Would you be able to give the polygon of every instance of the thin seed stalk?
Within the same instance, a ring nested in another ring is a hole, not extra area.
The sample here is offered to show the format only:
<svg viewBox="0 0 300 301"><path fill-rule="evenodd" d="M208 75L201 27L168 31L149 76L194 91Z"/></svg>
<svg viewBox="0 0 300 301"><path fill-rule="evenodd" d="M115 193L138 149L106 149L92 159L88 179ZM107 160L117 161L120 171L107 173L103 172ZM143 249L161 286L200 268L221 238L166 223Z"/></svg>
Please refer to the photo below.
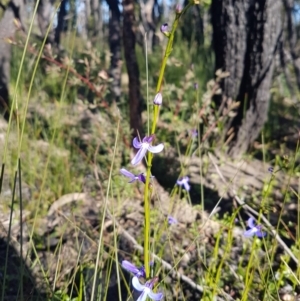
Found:
<svg viewBox="0 0 300 301"><path fill-rule="evenodd" d="M150 176L151 172L152 160L153 155L149 152L148 151L147 169L146 180L144 194L144 210L145 214L144 227L144 262L146 278L148 278L150 274L150 251L149 253L150 247L149 241L150 235L150 196L151 198L149 186L150 182Z"/></svg>
<svg viewBox="0 0 300 301"><path fill-rule="evenodd" d="M149 278L150 274L150 246L149 242L150 234L150 204L151 192L152 190L149 185L150 183L150 179L152 163L153 155L151 152L148 152L147 163L147 170L145 186L144 195L144 210L145 214L144 223L144 263L146 278ZM176 13L175 19L173 23L163 59L156 88L156 93L160 92L164 75L166 64L169 57L172 51L173 47L174 35L178 25L180 17L185 13L188 8L193 5L189 4L179 13ZM155 134L156 127L159 115L159 106L154 105L152 127L151 134Z"/></svg>

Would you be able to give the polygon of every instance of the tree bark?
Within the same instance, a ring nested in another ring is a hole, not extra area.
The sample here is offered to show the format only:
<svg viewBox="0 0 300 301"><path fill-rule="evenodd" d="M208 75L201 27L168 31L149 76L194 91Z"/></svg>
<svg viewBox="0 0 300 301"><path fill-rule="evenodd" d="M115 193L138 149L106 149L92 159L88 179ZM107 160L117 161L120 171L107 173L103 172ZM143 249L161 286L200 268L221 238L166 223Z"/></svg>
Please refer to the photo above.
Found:
<svg viewBox="0 0 300 301"><path fill-rule="evenodd" d="M100 41L103 41L104 31L104 24L102 7L102 3L99 3L98 10L98 22L95 28L96 29L96 33L99 38Z"/></svg>
<svg viewBox="0 0 300 301"><path fill-rule="evenodd" d="M85 23L86 29L86 37L88 40L89 35L90 25L91 9L91 3L90 1L92 0L85 0L85 11L86 17L85 15L86 21L86 25Z"/></svg>
<svg viewBox="0 0 300 301"><path fill-rule="evenodd" d="M9 93L10 71L11 49L11 44L5 40L9 39L13 39L17 30L19 29L15 22L17 19L20 23L20 27L23 27L24 21L23 15L24 11L24 4L23 0L13 0L9 2L9 3L0 22L0 111L6 119L9 117Z"/></svg>
<svg viewBox="0 0 300 301"><path fill-rule="evenodd" d="M54 26L51 24L52 18L53 1L51 0L40 0L37 12L38 16L38 23L42 37L44 38L48 29L49 26ZM51 28L48 35L46 43L54 44L54 30Z"/></svg>
<svg viewBox="0 0 300 301"><path fill-rule="evenodd" d="M129 78L129 97L130 119L130 126L133 131L133 136L137 136L138 132L142 137L142 125L141 110L142 100L140 92L139 70L136 55L135 49L136 39L135 18L134 13L134 0L123 0L123 41L126 64Z"/></svg>
<svg viewBox="0 0 300 301"><path fill-rule="evenodd" d="M269 104L270 92L269 92L272 81L275 54L277 50L282 32L282 0L213 0L211 9L213 29L213 42L216 58L216 70L221 69L230 73L228 77L224 79L221 85L223 95L215 100L219 106L222 99L231 99L241 102L235 117L231 118L225 126L226 130L230 130L233 134L233 138L229 143L229 153L233 156L241 156L248 148L251 143L256 139L262 128L267 118Z"/></svg>
<svg viewBox="0 0 300 301"><path fill-rule="evenodd" d="M181 28L182 36L184 40L188 41L189 45L189 47L194 47L195 45L199 46L203 44L204 40L204 26L203 21L202 14L200 6L196 5L190 8L186 13L185 17L185 21L182 25L181 23ZM189 0L185 0L185 7L189 2Z"/></svg>
<svg viewBox="0 0 300 301"><path fill-rule="evenodd" d="M144 0L140 1L140 10L141 18L143 26L143 40L145 32L147 35L147 42L148 48L147 48L149 52L152 52L153 48L153 41L156 28L156 25L154 21L154 12L155 0L147 0L146 3Z"/></svg>
<svg viewBox="0 0 300 301"><path fill-rule="evenodd" d="M97 36L101 38L102 38L102 34L101 33L102 29L101 10L100 4L100 0L91 0L91 4L93 23L93 36Z"/></svg>
<svg viewBox="0 0 300 301"><path fill-rule="evenodd" d="M78 8L76 14L77 12L76 26L78 30L79 35L84 39L87 40L88 34L87 29L88 31L88 25L87 14L88 16L87 10L90 9L85 6L86 0L81 0L82 3L80 5L81 9L79 11ZM75 9L76 11L76 8Z"/></svg>
<svg viewBox="0 0 300 301"><path fill-rule="evenodd" d="M295 22L293 19L293 11L295 7L295 1L293 0L283 0L286 15L287 23L287 28L288 40L290 51L291 56L295 74L298 87L299 90L300 88L300 56L298 55L299 49L296 48L297 46L298 39L296 30L295 26Z"/></svg>
<svg viewBox="0 0 300 301"><path fill-rule="evenodd" d="M58 48L60 45L60 40L61 34L65 29L65 18L67 13L66 8L67 0L62 0L58 14L58 22L55 31L55 43Z"/></svg>
<svg viewBox="0 0 300 301"><path fill-rule="evenodd" d="M114 100L118 102L121 94L121 35L121 25L120 23L121 15L118 4L118 0L107 0L110 9L109 30L109 43L111 54L110 70L110 74L113 79L111 90Z"/></svg>

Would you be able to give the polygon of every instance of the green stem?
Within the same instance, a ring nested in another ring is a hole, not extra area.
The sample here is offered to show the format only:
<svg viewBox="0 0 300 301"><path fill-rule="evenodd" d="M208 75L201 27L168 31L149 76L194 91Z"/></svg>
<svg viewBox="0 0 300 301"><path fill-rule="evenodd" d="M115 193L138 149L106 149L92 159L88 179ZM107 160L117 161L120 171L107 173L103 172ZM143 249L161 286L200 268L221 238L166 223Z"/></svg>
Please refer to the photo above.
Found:
<svg viewBox="0 0 300 301"><path fill-rule="evenodd" d="M149 251L150 247L149 243L150 231L150 199L151 195L149 195L150 188L149 190L150 177L152 157L152 153L148 152L148 159L146 181L145 185L144 198L144 210L145 214L144 227L144 262L146 278L148 278L150 274L150 255Z"/></svg>
<svg viewBox="0 0 300 301"><path fill-rule="evenodd" d="M152 153L148 152L147 163L147 170L145 187L144 196L144 210L145 214L144 225L144 262L146 278L148 278L150 274L150 247L149 243L150 233L150 202L152 189L149 185L150 183L150 179L152 163L153 156ZM174 35L181 17L187 10L192 5L188 4L180 13L176 13L175 19L172 27L166 48L161 67L157 84L156 90L157 94L161 89L163 79L166 65L168 58L172 51L173 47ZM159 106L154 105L153 118L152 125L151 134L155 134L156 127L159 115Z"/></svg>

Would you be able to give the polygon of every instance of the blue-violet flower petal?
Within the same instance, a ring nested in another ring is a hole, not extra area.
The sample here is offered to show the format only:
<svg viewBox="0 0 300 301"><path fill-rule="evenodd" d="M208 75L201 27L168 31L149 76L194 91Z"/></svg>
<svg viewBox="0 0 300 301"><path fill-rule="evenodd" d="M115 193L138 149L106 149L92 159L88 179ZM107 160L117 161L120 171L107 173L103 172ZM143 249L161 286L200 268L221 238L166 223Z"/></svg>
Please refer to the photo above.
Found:
<svg viewBox="0 0 300 301"><path fill-rule="evenodd" d="M176 219L173 217L169 215L168 218L168 222L170 225L173 224L177 224L178 223L177 219Z"/></svg>
<svg viewBox="0 0 300 301"><path fill-rule="evenodd" d="M137 137L136 136L133 140L133 146L139 150L136 154L134 158L132 159L131 164L136 165L140 162L142 161L142 160L145 156L148 150L149 151L153 153L157 153L162 151L164 147L163 143L156 146L149 145L151 144L154 138L154 135L150 135L143 138L142 142L139 142Z"/></svg>
<svg viewBox="0 0 300 301"><path fill-rule="evenodd" d="M168 32L168 23L163 23L165 24L161 25L160 29L162 33L164 33Z"/></svg>
<svg viewBox="0 0 300 301"><path fill-rule="evenodd" d="M135 265L128 261L127 260L123 260L122 263L122 267L133 274L137 277L139 278L141 277L145 278L145 270L144 266L142 266L139 268L135 266Z"/></svg>
<svg viewBox="0 0 300 301"><path fill-rule="evenodd" d="M189 182L189 177L185 176L185 177L180 178L182 179L177 180L177 184L180 186L183 186L187 192L188 191L190 190L190 186L188 182Z"/></svg>
<svg viewBox="0 0 300 301"><path fill-rule="evenodd" d="M152 289L154 285L158 280L158 278L156 277L147 281L145 284L146 285L141 284L136 276L132 278L132 284L135 289L142 292L137 301L145 301L147 298L148 297L153 300L156 301L158 301L162 300L163 296L163 294L159 292L160 293L154 293L152 290Z"/></svg>
<svg viewBox="0 0 300 301"><path fill-rule="evenodd" d="M262 231L262 226L260 225L255 225L255 222L253 217L250 217L247 222L248 226L250 229L245 231L244 234L245 237L251 237L255 235L260 238L266 236L267 234L267 233Z"/></svg>

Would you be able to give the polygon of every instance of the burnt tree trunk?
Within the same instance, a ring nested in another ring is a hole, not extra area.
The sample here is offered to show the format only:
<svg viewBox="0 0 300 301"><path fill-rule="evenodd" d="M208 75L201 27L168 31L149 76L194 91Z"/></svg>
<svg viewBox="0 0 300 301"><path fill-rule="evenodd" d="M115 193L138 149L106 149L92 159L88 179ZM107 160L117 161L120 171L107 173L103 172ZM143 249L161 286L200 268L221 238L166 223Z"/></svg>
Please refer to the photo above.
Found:
<svg viewBox="0 0 300 301"><path fill-rule="evenodd" d="M101 41L102 37L102 28L101 11L101 7L100 0L91 0L91 5L93 24L93 32L92 30L93 36L98 36L100 39Z"/></svg>
<svg viewBox="0 0 300 301"><path fill-rule="evenodd" d="M267 119L274 63L275 54L277 50L282 32L282 0L213 0L211 9L213 29L213 43L216 59L216 70L221 69L230 73L228 77L224 79L221 85L223 95L215 100L219 106L223 100L230 99L241 102L236 115L236 116L230 119L225 126L226 131L232 133L228 151L231 156L241 156L248 148L253 141L257 138Z"/></svg>
<svg viewBox="0 0 300 301"><path fill-rule="evenodd" d="M58 14L58 20L57 25L55 29L55 43L58 48L60 47L60 42L61 34L65 29L65 19L67 12L66 8L67 0L62 0Z"/></svg>
<svg viewBox="0 0 300 301"><path fill-rule="evenodd" d="M86 13L85 18L86 22L85 26L86 26L85 30L86 34L86 37L88 40L90 27L91 11L91 4L90 0L86 0L85 3L85 15Z"/></svg>
<svg viewBox="0 0 300 301"><path fill-rule="evenodd" d="M51 25L53 14L53 0L40 0L39 3L37 12L38 18L38 23L42 37L43 38L44 38L47 32L49 26L51 26L46 42L47 43L53 44L54 42L54 30L52 30L52 23Z"/></svg>
<svg viewBox="0 0 300 301"><path fill-rule="evenodd" d="M87 19L89 7L89 0L82 0L80 1L81 5L81 9L79 10L77 9L78 5L77 6L75 1L74 6L75 6L74 13L75 11L77 16L76 21L76 28L78 29L78 33L80 37L84 40L87 40L88 38L88 19Z"/></svg>
<svg viewBox="0 0 300 301"><path fill-rule="evenodd" d="M129 78L129 97L130 119L130 127L134 130L133 135L137 136L138 132L142 137L142 124L141 111L142 99L140 91L139 70L136 55L135 49L136 39L135 18L134 13L134 0L123 0L123 41L126 64L128 74Z"/></svg>
<svg viewBox="0 0 300 301"><path fill-rule="evenodd" d="M24 4L23 0L13 0L8 3L3 16L0 22L0 113L3 114L6 119L9 117L9 92L10 72L11 50L11 45L8 41L8 39L14 39L16 31L23 27L24 21L23 12L24 14ZM19 29L16 23L15 20L19 21Z"/></svg>
<svg viewBox="0 0 300 301"><path fill-rule="evenodd" d="M295 25L295 21L293 17L293 12L296 6L296 4L294 0L283 0L285 10L286 14L287 26L287 34L290 51L291 56L297 83L298 87L299 90L300 88L300 63L299 48L297 49L298 40L297 31Z"/></svg>
<svg viewBox="0 0 300 301"><path fill-rule="evenodd" d="M117 0L107 0L108 5L110 10L109 27L109 43L111 54L110 71L110 75L113 79L112 85L111 89L112 95L115 101L119 101L121 93L121 25L120 23L121 15L118 4L120 2Z"/></svg>
<svg viewBox="0 0 300 301"><path fill-rule="evenodd" d="M204 10L202 13L201 8L199 5L194 5L186 12L185 17L185 21L181 26L182 38L189 42L189 47L194 47L195 45L199 46L203 44L204 40L204 24L202 15L204 14ZM190 0L185 0L185 2L184 6L188 5L189 1Z"/></svg>
<svg viewBox="0 0 300 301"><path fill-rule="evenodd" d="M148 0L146 1L140 1L140 14L142 23L143 33L143 37L142 37L144 40L144 35L147 34L146 39L147 37L147 46L148 46L147 50L152 53L153 48L153 44L156 27L154 12L154 8L156 3L155 0Z"/></svg>

